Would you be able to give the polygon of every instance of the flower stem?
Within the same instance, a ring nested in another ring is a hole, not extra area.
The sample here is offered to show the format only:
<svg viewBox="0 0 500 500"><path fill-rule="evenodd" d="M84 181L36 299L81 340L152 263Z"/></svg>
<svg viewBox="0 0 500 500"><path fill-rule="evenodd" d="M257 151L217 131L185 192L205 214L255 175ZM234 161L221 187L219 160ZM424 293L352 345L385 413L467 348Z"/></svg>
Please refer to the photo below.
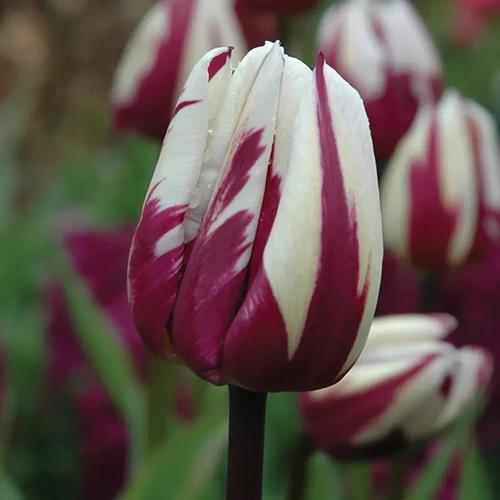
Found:
<svg viewBox="0 0 500 500"><path fill-rule="evenodd" d="M173 395L175 374L175 366L168 362L159 358L153 354L149 354L148 359L148 380L147 403L147 456L150 457L162 444L166 437L169 424L169 416L171 416L174 403Z"/></svg>
<svg viewBox="0 0 500 500"><path fill-rule="evenodd" d="M229 440L226 500L261 500L262 496L263 468L265 423L267 393L255 393L239 387L229 385L230 410L229 433Z"/></svg>
<svg viewBox="0 0 500 500"><path fill-rule="evenodd" d="M420 313L426 313L431 312L434 306L438 284L438 280L436 276L431 274L425 274L421 276L420 285L420 292L418 308Z"/></svg>
<svg viewBox="0 0 500 500"><path fill-rule="evenodd" d="M389 479L387 499L390 500L403 500L405 497L405 475L408 463L406 459L401 457L397 457L392 461L391 465L391 469Z"/></svg>
<svg viewBox="0 0 500 500"><path fill-rule="evenodd" d="M370 500L372 493L372 471L371 464L367 463L360 463L349 466L347 469L349 484L349 497L353 500Z"/></svg>
<svg viewBox="0 0 500 500"><path fill-rule="evenodd" d="M313 452L313 446L308 436L305 433L300 436L296 446L296 448L291 467L291 471L288 495L288 500L303 500L307 487L308 461Z"/></svg>

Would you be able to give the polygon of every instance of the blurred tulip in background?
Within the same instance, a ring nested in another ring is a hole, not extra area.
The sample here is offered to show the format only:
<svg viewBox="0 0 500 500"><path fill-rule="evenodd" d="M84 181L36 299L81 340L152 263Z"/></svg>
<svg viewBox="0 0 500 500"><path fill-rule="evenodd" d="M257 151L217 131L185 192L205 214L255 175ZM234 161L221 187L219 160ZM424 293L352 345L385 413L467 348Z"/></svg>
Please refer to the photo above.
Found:
<svg viewBox="0 0 500 500"><path fill-rule="evenodd" d="M345 0L339 4L335 4L325 11L319 27L317 42L318 48L323 51L328 62L359 91L364 101L370 122L376 156L380 167L390 158L398 142L409 128L421 104L435 101L440 95L442 72L440 57L425 25L409 1L405 0Z"/></svg>
<svg viewBox="0 0 500 500"><path fill-rule="evenodd" d="M474 43L480 34L488 18L494 15L500 15L500 0L454 0L455 14L455 18L454 35L456 40L461 44L468 45Z"/></svg>
<svg viewBox="0 0 500 500"><path fill-rule="evenodd" d="M301 401L306 427L316 447L336 458L358 458L362 459L387 457L405 450L420 441L432 438L442 431L473 403L485 390L489 382L493 366L491 357L485 349L469 345L459 349L443 340L455 327L457 322L449 315L397 315L377 318L373 322L366 346L357 362L344 379L334 386L318 391L302 394Z"/></svg>
<svg viewBox="0 0 500 500"><path fill-rule="evenodd" d="M175 105L186 79L195 63L210 49L224 45L232 46L234 60L240 60L247 48L242 29L233 5L233 0L160 0L147 12L129 41L117 70L111 96L116 129L134 131L157 140L163 140ZM253 32L253 26L246 24L249 33Z"/></svg>
<svg viewBox="0 0 500 500"><path fill-rule="evenodd" d="M48 337L51 345L50 354L51 377L59 390L70 391L78 421L83 469L83 490L85 498L105 499L112 498L125 483L128 449L128 438L125 424L104 388L100 383L82 346L62 291L54 286L50 289ZM89 288L94 298L115 326L120 335L119 341L123 343L133 360L138 373L144 378L146 370L146 351L137 336L128 305L125 283L128 251L133 233L132 227L125 227L110 231L72 231L65 236L65 244L76 270Z"/></svg>
<svg viewBox="0 0 500 500"><path fill-rule="evenodd" d="M362 349L375 308L381 272L382 244L376 170L366 115L360 97L320 56L314 72L296 59L286 56L277 42L252 50L233 72L231 50L225 47L207 53L193 69L178 103L161 152L132 245L129 268L130 301L136 326L146 344L158 355L187 365L198 375L218 385L230 382L260 392L313 389L328 386L349 369Z"/></svg>
<svg viewBox="0 0 500 500"><path fill-rule="evenodd" d="M456 268L468 261L484 257L498 246L500 239L500 151L494 120L488 112L472 101L464 98L456 91L448 90L437 106L427 106L421 109L411 129L402 141L388 166L382 182L381 192L385 242L388 248L406 262L425 271L440 272Z"/></svg>

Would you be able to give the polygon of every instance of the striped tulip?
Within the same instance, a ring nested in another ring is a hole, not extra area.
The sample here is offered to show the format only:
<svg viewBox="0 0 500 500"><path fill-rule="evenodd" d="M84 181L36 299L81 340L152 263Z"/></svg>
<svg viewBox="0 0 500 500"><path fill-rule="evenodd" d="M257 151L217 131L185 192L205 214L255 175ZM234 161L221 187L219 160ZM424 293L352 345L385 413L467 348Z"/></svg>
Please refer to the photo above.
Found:
<svg viewBox="0 0 500 500"><path fill-rule="evenodd" d="M115 127L121 130L131 130L160 141L163 140L176 102L182 90L183 85L193 66L208 50L223 45L233 46L233 58L240 60L246 51L246 46L241 27L233 7L233 0L159 0L144 16L128 43L117 69L111 95Z"/></svg>
<svg viewBox="0 0 500 500"><path fill-rule="evenodd" d="M488 352L480 347L468 346L458 349L442 339L456 326L455 319L447 315L398 315L376 318L373 322L367 343L358 361L342 381L331 387L301 395L301 406L307 429L316 447L335 458L380 458L404 451L414 444L434 437L471 406L484 391L490 379L492 371L492 360Z"/></svg>
<svg viewBox="0 0 500 500"><path fill-rule="evenodd" d="M320 24L317 43L329 63L360 92L365 104L371 127L376 156L380 163L387 161L401 138L409 128L421 103L438 99L441 86L442 68L438 53L422 21L409 0L346 0L341 4L330 7L325 13Z"/></svg>
<svg viewBox="0 0 500 500"><path fill-rule="evenodd" d="M228 383L263 392L319 388L331 384L351 367L364 345L378 295L383 250L376 170L367 118L359 95L320 56L314 72L297 59L286 56L278 42L251 50L233 73L231 50L225 47L208 52L193 69L175 110L147 196L131 250L129 266L129 297L135 323L145 343L159 356L186 364L198 375L217 385Z"/></svg>
<svg viewBox="0 0 500 500"><path fill-rule="evenodd" d="M412 128L402 141L388 167L382 182L382 209L384 224L384 235L387 247L414 266L432 272L443 272L484 256L500 243L500 152L494 119L488 112L472 101L461 97L456 91L447 91L438 106L422 108Z"/></svg>

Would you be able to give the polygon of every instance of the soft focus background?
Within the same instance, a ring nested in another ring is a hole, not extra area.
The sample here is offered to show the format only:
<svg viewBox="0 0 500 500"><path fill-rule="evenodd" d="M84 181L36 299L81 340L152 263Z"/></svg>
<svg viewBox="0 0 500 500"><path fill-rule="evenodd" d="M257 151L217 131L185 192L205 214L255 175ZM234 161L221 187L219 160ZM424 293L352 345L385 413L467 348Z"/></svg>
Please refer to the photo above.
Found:
<svg viewBox="0 0 500 500"><path fill-rule="evenodd" d="M170 391L171 439L160 451L167 470L154 463L136 477L136 472L144 446L146 352L131 322L126 296L125 271L130 240L160 146L143 138L115 133L111 125L109 95L114 72L127 39L153 0L6 0L0 2L0 500L35 499L115 499L128 477L141 478L126 498L219 498L224 479L225 389L208 388L180 369L171 369L172 386L156 393L157 398ZM500 120L500 15L479 19L459 15L458 0L414 0L441 51L446 70L446 82L489 108ZM270 398L267 460L266 499L282 498L282 484L288 484L290 459L296 452L295 438L300 434L301 425L292 395L274 395ZM483 439L485 477L495 498L500 498L500 485L495 488L495 468L500 466L500 411L491 418ZM404 275L395 269L389 279L402 282L392 297L387 284L379 306L386 313L411 311L412 305L395 303L413 292ZM283 22L287 34L312 39L320 8ZM309 492L309 498L325 498L320 489L339 473L319 457L313 483L318 490ZM487 278L496 277L496 283L487 282L492 303L500 301L500 265L497 260L493 271L483 271ZM497 317L482 317L481 332L490 329L500 336L500 308ZM500 355L500 341L492 335L484 341L495 357ZM469 281L446 284L457 294L466 292ZM451 313L458 299L450 292L444 299ZM175 481L174 493L161 495Z"/></svg>

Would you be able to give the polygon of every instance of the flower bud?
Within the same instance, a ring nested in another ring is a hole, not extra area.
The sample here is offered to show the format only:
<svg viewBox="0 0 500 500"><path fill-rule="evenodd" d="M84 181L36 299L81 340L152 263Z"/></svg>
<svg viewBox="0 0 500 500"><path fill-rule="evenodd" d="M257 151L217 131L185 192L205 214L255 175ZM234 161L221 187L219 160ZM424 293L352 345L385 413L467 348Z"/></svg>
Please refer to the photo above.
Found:
<svg viewBox="0 0 500 500"><path fill-rule="evenodd" d="M444 429L468 408L484 390L490 379L492 371L492 359L487 351L479 347L468 346L458 349L442 340L456 325L454 318L446 315L401 315L375 318L364 350L353 368L338 384L322 390L301 394L301 406L307 429L316 447L335 458L383 458L406 450L413 444L433 437Z"/></svg>
<svg viewBox="0 0 500 500"><path fill-rule="evenodd" d="M402 141L388 167L382 182L382 207L386 245L400 257L416 267L433 272L442 272L482 257L498 246L500 239L500 152L494 120L488 112L472 101L462 98L456 91L447 91L438 105L422 108L411 129Z"/></svg>
<svg viewBox="0 0 500 500"><path fill-rule="evenodd" d="M250 51L233 73L230 48L213 49L194 67L176 107L147 196L131 250L129 265L129 297L135 323L145 343L159 356L187 364L196 374L218 385L232 383L260 392L317 389L331 384L351 367L363 347L373 315L379 288L383 247L376 170L367 119L360 96L320 56L314 72L296 59L286 56L277 42Z"/></svg>
<svg viewBox="0 0 500 500"><path fill-rule="evenodd" d="M442 68L438 53L422 20L408 0L348 0L340 4L331 6L323 15L318 34L318 47L323 51L328 62L359 91L364 101L370 122L376 157L379 162L387 162L401 137L409 128L422 102L436 101L440 93Z"/></svg>
<svg viewBox="0 0 500 500"><path fill-rule="evenodd" d="M115 127L122 130L131 130L160 141L163 139L173 112L173 108L182 90L183 85L193 66L208 50L221 45L229 45L233 47L233 57L239 61L246 51L246 46L241 27L233 7L232 0L161 0L152 6L141 21L127 45L117 70L111 95Z"/></svg>

